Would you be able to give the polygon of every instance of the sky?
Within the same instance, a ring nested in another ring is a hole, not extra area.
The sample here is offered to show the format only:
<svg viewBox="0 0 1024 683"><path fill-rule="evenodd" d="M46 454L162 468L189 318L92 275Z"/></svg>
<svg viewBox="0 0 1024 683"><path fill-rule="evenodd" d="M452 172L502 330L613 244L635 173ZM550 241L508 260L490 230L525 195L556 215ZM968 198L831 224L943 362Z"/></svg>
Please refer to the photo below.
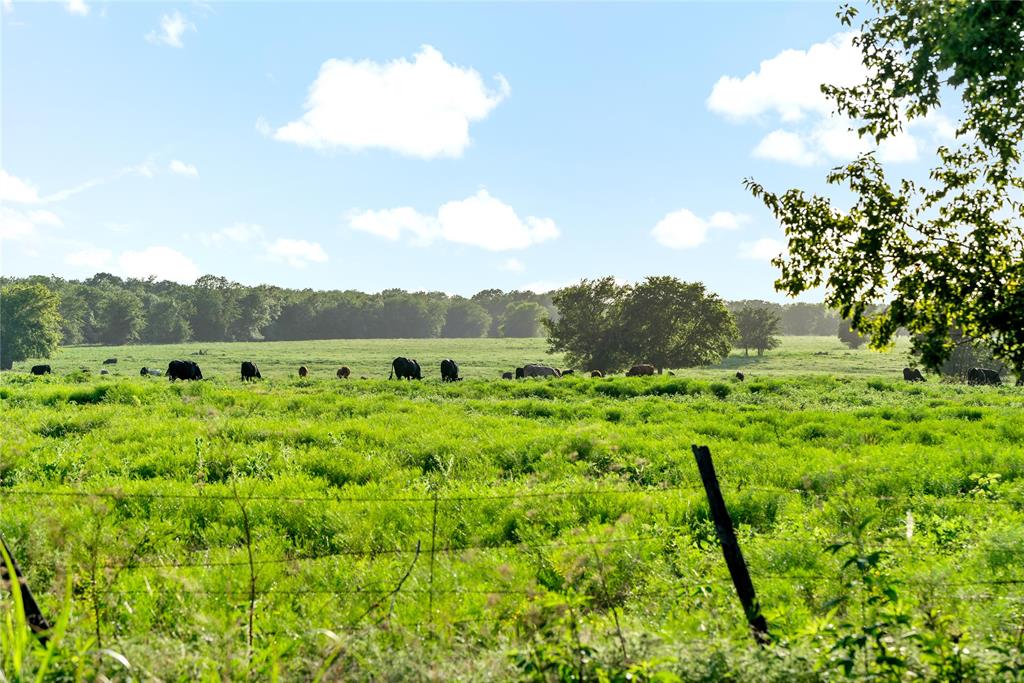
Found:
<svg viewBox="0 0 1024 683"><path fill-rule="evenodd" d="M700 282L727 299L781 300L770 259L785 249L784 235L770 213L743 188L749 176L775 192L794 187L826 193L826 170L867 149L819 92L820 82L849 85L864 77L852 31L838 24L833 3L529 4L161 3L3 1L0 79L0 274L49 274L81 279L99 272L186 282L208 272L247 284L373 291L396 287L468 295L485 288L546 290L606 274L628 282L659 274ZM896 174L922 172L933 149L952 135L951 122L938 114L916 123L876 152Z"/></svg>

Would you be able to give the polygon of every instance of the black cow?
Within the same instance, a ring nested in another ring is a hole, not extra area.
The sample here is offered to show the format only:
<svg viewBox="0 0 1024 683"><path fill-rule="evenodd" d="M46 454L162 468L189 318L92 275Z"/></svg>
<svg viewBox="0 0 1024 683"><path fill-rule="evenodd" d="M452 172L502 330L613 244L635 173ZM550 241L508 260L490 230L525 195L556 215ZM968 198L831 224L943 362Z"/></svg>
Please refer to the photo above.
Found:
<svg viewBox="0 0 1024 683"><path fill-rule="evenodd" d="M47 374L51 374L52 370L50 365L46 364L36 365L31 367L30 371L32 375L41 376Z"/></svg>
<svg viewBox="0 0 1024 683"><path fill-rule="evenodd" d="M396 357L392 363L392 371L389 375L389 379L395 378L399 379L422 380L421 370L420 366L416 360L403 357Z"/></svg>
<svg viewBox="0 0 1024 683"><path fill-rule="evenodd" d="M561 370L561 373L560 373L562 377L575 375L574 374L574 370L570 369L565 369L567 370Z"/></svg>
<svg viewBox="0 0 1024 683"><path fill-rule="evenodd" d="M107 358L109 359L105 359L102 363L104 365L108 365L117 364L118 361L117 358Z"/></svg>
<svg viewBox="0 0 1024 683"><path fill-rule="evenodd" d="M169 365L166 372L170 381L179 380L199 380L203 379L202 373L197 363L192 361L172 360Z"/></svg>
<svg viewBox="0 0 1024 683"><path fill-rule="evenodd" d="M109 371L105 369L101 369L100 372L101 375L109 375Z"/></svg>
<svg viewBox="0 0 1024 683"><path fill-rule="evenodd" d="M655 374L655 367L650 364L640 364L632 367L626 372L626 376L630 377L639 376L649 376Z"/></svg>
<svg viewBox="0 0 1024 683"><path fill-rule="evenodd" d="M603 378L604 376L601 370L592 370L590 374L591 378Z"/></svg>
<svg viewBox="0 0 1024 683"><path fill-rule="evenodd" d="M926 382L925 378L919 369L905 367L903 370L903 380L910 382Z"/></svg>
<svg viewBox="0 0 1024 683"><path fill-rule="evenodd" d="M241 363L240 371L241 373L241 379L244 381L251 381L257 379L262 379L261 374L257 366L250 361L245 361Z"/></svg>
<svg viewBox="0 0 1024 683"><path fill-rule="evenodd" d="M1000 385L1001 381L998 371L982 368L971 368L968 372L968 383L971 385Z"/></svg>
<svg viewBox="0 0 1024 683"><path fill-rule="evenodd" d="M527 364L522 369L522 378L539 377L551 377L556 378L561 376L560 371L556 368L540 364ZM517 378L520 378L519 371L517 367Z"/></svg>
<svg viewBox="0 0 1024 683"><path fill-rule="evenodd" d="M522 367L517 367L515 370L515 379L521 379L525 378L525 369Z"/></svg>
<svg viewBox="0 0 1024 683"><path fill-rule="evenodd" d="M304 378L308 376L308 371L307 367L303 365L299 367L298 373L300 377L300 378Z"/></svg>
<svg viewBox="0 0 1024 683"><path fill-rule="evenodd" d="M741 382L745 380L745 376L743 372L739 371L738 370L735 374L735 378L739 381Z"/></svg>
<svg viewBox="0 0 1024 683"><path fill-rule="evenodd" d="M513 378L513 373L511 372L503 372L501 376L502 380L512 380Z"/></svg>
<svg viewBox="0 0 1024 683"><path fill-rule="evenodd" d="M337 370L337 375L338 379L348 379L351 374L351 369L347 366L343 366Z"/></svg>
<svg viewBox="0 0 1024 683"><path fill-rule="evenodd" d="M461 381L461 379L458 375L459 369L457 363L451 359L443 359L440 364L441 376L443 382L452 382Z"/></svg>

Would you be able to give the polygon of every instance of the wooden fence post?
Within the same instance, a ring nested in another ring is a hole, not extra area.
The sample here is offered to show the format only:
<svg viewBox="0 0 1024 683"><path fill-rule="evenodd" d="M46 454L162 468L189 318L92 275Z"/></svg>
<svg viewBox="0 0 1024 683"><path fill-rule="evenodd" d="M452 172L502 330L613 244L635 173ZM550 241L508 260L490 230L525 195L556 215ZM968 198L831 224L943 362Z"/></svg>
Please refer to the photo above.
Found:
<svg viewBox="0 0 1024 683"><path fill-rule="evenodd" d="M736 538L731 518L726 508L716 475L709 448L705 446L691 445L708 499L711 514L731 578L756 642L762 646L771 642L766 621L760 610L760 606L757 601L753 584Z"/></svg>
<svg viewBox="0 0 1024 683"><path fill-rule="evenodd" d="M46 632L51 629L51 625L42 613L22 573L18 567L14 557L2 534L0 534L0 543L17 577L20 590L23 609L25 618L32 631L38 636L41 642L45 644L47 639ZM13 591L11 580L6 563L0 557L0 582L5 587Z"/></svg>

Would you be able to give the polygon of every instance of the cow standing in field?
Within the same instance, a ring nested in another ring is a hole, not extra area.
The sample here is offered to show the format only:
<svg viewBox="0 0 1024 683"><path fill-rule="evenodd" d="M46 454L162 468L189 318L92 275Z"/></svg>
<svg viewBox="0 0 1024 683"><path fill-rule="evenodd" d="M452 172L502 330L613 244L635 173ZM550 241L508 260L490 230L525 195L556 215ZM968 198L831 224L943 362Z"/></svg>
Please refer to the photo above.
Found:
<svg viewBox="0 0 1024 683"><path fill-rule="evenodd" d="M560 376L565 377L574 375L574 370L570 369L560 370Z"/></svg>
<svg viewBox="0 0 1024 683"><path fill-rule="evenodd" d="M603 372L599 370L592 370L590 374L591 378L603 378L604 376Z"/></svg>
<svg viewBox="0 0 1024 683"><path fill-rule="evenodd" d="M521 378L540 377L552 377L556 378L561 376L560 371L556 368L549 366L538 364L528 364L521 368L517 368L517 378L520 378L519 370L522 370Z"/></svg>
<svg viewBox="0 0 1024 683"><path fill-rule="evenodd" d="M308 376L308 371L307 367L303 365L299 367L298 373L300 378L304 378Z"/></svg>
<svg viewBox="0 0 1024 683"><path fill-rule="evenodd" d="M399 379L422 380L421 367L416 360L403 357L396 357L392 363L392 371L389 375L389 379L395 378Z"/></svg>
<svg viewBox="0 0 1024 683"><path fill-rule="evenodd" d="M655 367L650 364L640 364L632 366L626 373L626 377L647 376L651 376L655 374Z"/></svg>
<svg viewBox="0 0 1024 683"><path fill-rule="evenodd" d="M201 370L197 363L190 361L174 360L169 363L166 373L170 381L181 380L185 380L189 381L196 380L202 380L203 378Z"/></svg>
<svg viewBox="0 0 1024 683"><path fill-rule="evenodd" d="M735 377L738 381L742 382L745 380L745 376L743 372L738 371L735 373Z"/></svg>
<svg viewBox="0 0 1024 683"><path fill-rule="evenodd" d="M994 370L982 368L972 368L967 372L968 384L973 385L1001 385L1001 379L998 372Z"/></svg>
<svg viewBox="0 0 1024 683"><path fill-rule="evenodd" d="M346 366L342 366L342 367L338 369L336 374L338 379L344 379L346 380L350 378L351 372L350 368Z"/></svg>
<svg viewBox="0 0 1024 683"><path fill-rule="evenodd" d="M118 361L117 358L109 358L102 361L103 366L104 365L108 365L117 364Z"/></svg>
<svg viewBox="0 0 1024 683"><path fill-rule="evenodd" d="M45 374L51 374L52 370L50 365L46 364L39 365L31 366L30 373L36 376L41 376Z"/></svg>
<svg viewBox="0 0 1024 683"><path fill-rule="evenodd" d="M441 378L443 382L454 382L459 381L462 379L458 376L459 370L457 363L451 359L443 359L440 364Z"/></svg>
<svg viewBox="0 0 1024 683"><path fill-rule="evenodd" d="M927 382L920 370L915 368L903 368L903 380L910 382Z"/></svg>
<svg viewBox="0 0 1024 683"><path fill-rule="evenodd" d="M240 367L242 381L252 381L256 379L262 379L261 374L257 366L250 361L245 361L241 363L241 369Z"/></svg>
<svg viewBox="0 0 1024 683"><path fill-rule="evenodd" d="M514 376L512 372L503 372L501 376L502 380L512 380Z"/></svg>

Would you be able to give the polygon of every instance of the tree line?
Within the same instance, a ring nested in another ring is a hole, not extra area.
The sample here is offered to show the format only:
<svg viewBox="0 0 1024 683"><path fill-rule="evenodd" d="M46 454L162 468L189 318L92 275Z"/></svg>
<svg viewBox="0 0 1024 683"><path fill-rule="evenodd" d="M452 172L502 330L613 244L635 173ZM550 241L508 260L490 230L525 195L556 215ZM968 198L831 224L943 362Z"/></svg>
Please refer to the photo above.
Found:
<svg viewBox="0 0 1024 683"><path fill-rule="evenodd" d="M59 340L60 345L155 343L366 338L426 338L531 337L544 335L542 320L560 317L551 292L542 294L526 291L483 290L470 297L450 296L442 292L414 292L392 289L373 294L350 290L296 290L266 285L248 286L207 274L190 286L152 279L124 279L104 272L84 280L70 280L49 276L0 279L1 285L40 284L55 295L60 319ZM733 314L746 307L770 310L779 320L778 333L792 335L835 335L838 319L821 304L797 303L784 305L760 301L727 302Z"/></svg>

